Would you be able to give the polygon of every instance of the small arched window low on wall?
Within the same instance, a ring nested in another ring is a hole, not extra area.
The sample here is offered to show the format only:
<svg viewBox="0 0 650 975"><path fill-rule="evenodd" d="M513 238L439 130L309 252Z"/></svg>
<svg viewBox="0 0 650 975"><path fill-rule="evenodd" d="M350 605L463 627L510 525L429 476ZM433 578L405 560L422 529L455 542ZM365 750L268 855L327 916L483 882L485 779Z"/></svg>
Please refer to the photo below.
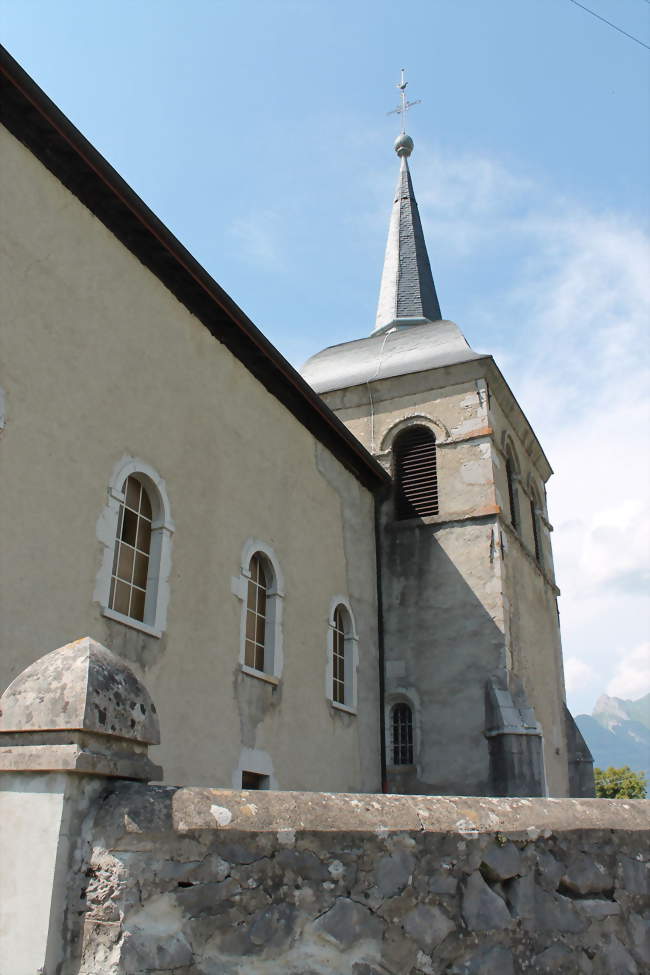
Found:
<svg viewBox="0 0 650 975"><path fill-rule="evenodd" d="M107 504L98 523L98 537L104 546L102 564L98 573L94 599L99 601L104 615L154 636L160 636L165 626L169 591L168 582L171 565L171 540L174 529L169 512L169 504L163 480L149 465L134 459L127 459L118 464L109 487Z"/></svg>
<svg viewBox="0 0 650 975"><path fill-rule="evenodd" d="M391 745L391 760L393 765L412 765L414 761L414 754L413 715L411 706L407 703L402 701L393 705L390 715Z"/></svg>
<svg viewBox="0 0 650 975"><path fill-rule="evenodd" d="M353 617L348 601L341 596L332 601L330 609L328 631L328 658L326 678L327 685L326 696L333 706L355 712L357 701L357 683L358 641Z"/></svg>
<svg viewBox="0 0 650 975"><path fill-rule="evenodd" d="M435 436L429 428L417 425L409 427L397 436L394 442L395 516L398 520L435 515L439 512L438 499L436 445Z"/></svg>

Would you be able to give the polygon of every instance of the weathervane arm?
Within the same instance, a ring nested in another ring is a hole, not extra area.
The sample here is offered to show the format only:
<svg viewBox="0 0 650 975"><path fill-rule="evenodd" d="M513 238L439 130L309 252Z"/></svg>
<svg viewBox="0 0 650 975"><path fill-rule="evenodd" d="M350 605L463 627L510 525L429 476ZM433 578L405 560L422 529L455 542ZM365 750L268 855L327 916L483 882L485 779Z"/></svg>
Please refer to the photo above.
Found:
<svg viewBox="0 0 650 975"><path fill-rule="evenodd" d="M406 97L406 88L408 83L404 78L404 69L401 69L401 75L400 82L395 86L399 89L401 97L401 102L398 107L386 113L388 115L397 114L401 116L401 133L405 134L405 125L407 112L413 106L421 103L420 99L408 101Z"/></svg>

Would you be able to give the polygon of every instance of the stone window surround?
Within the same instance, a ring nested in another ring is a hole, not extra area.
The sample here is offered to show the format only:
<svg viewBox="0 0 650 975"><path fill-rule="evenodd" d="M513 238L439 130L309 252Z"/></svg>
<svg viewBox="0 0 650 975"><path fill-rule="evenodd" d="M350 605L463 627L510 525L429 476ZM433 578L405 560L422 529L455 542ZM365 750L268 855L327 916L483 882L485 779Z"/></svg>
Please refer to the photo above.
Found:
<svg viewBox="0 0 650 975"><path fill-rule="evenodd" d="M169 598L169 579L171 571L172 536L176 528L171 518L169 500L164 480L151 465L139 458L130 456L122 458L114 468L108 487L108 498L97 524L97 537L103 547L101 563L96 579L94 600L100 604L100 610L103 616L154 637L159 638L165 630ZM133 619L109 608L109 594L116 535L120 509L125 500L122 488L127 478L132 475L139 479L147 491L152 507L152 527L144 621Z"/></svg>
<svg viewBox="0 0 650 975"><path fill-rule="evenodd" d="M279 784L274 771L272 759L268 752L261 749L242 746L237 764L233 770L231 780L233 789L241 791L242 772L247 771L268 777L270 791L279 789Z"/></svg>
<svg viewBox="0 0 650 975"><path fill-rule="evenodd" d="M385 723L386 755L386 765L389 770L401 770L409 768L417 768L420 748L420 716L419 697L414 688L397 687L394 691L388 692L385 698ZM411 708L413 739L413 765L395 765L392 761L392 711L394 706L401 703L407 704Z"/></svg>
<svg viewBox="0 0 650 975"><path fill-rule="evenodd" d="M278 684L282 674L283 664L283 627L284 579L276 553L272 547L259 539L249 538L243 546L241 557L240 575L231 578L231 592L241 601L240 647L239 660L241 672L274 685ZM272 579L267 590L265 648L265 671L260 671L245 664L245 649L248 582L250 578L250 561L257 552L265 557Z"/></svg>
<svg viewBox="0 0 650 975"><path fill-rule="evenodd" d="M410 427L415 426L424 426L432 432L435 439L436 447L453 441L449 430L442 422L423 413L416 413L401 418L392 424L382 437L379 450L374 455L376 459L386 467L392 467L393 444L397 436Z"/></svg>
<svg viewBox="0 0 650 975"><path fill-rule="evenodd" d="M353 714L357 714L358 694L357 684L358 664L358 635L354 617L349 600L344 595L337 595L331 599L327 620L327 648L326 671L326 685L325 696L330 706L334 709ZM344 645L345 651L344 677L345 687L345 703L336 702L333 698L333 660L334 638L334 612L339 605L343 607L347 616L347 626Z"/></svg>

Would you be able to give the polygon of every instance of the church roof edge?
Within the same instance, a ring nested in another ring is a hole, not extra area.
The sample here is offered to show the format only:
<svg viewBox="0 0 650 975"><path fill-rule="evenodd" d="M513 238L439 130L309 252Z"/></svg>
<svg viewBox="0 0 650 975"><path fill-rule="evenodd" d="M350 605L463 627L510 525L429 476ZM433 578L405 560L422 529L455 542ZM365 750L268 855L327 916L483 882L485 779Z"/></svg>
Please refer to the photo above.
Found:
<svg viewBox="0 0 650 975"><path fill-rule="evenodd" d="M0 122L40 160L107 228L129 250L205 325L215 338L224 344L269 391L369 489L374 490L390 480L385 471L314 392L309 385L107 161L60 110L10 54L0 45Z"/></svg>

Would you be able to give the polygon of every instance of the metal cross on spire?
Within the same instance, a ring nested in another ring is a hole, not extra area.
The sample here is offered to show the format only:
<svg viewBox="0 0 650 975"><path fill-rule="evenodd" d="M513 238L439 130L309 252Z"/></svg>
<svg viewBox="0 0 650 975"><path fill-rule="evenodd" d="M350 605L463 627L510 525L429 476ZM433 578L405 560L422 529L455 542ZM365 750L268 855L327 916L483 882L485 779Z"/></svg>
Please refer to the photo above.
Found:
<svg viewBox="0 0 650 975"><path fill-rule="evenodd" d="M387 113L387 115L397 114L401 115L401 131L404 135L405 129L406 115L409 109L415 105L421 103L420 99L408 101L406 97L406 88L408 83L404 78L404 70L402 67L400 82L395 86L400 90L401 96L401 104L395 109Z"/></svg>

